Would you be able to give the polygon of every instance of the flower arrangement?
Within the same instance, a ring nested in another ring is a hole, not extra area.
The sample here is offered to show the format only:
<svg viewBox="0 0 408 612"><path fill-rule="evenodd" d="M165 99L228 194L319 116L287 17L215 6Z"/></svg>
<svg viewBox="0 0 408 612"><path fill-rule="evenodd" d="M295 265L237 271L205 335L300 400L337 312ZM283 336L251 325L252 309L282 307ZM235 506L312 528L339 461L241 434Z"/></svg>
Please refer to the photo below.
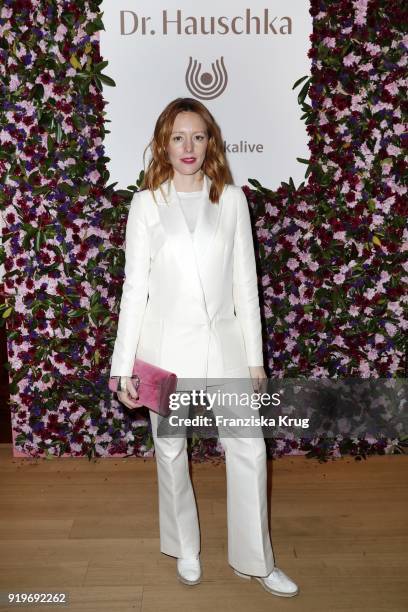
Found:
<svg viewBox="0 0 408 612"><path fill-rule="evenodd" d="M136 419L108 392L107 379L117 322L124 261L123 244L128 205L140 181L122 191L110 186L103 143L105 132L103 87L115 84L103 71L109 62L100 56L98 33L103 27L98 0L50 3L43 0L4 0L0 9L1 108L0 115L0 204L4 225L0 263L4 263L4 301L0 308L3 323L7 324L14 452L26 456L152 456L153 444L147 415L140 411ZM269 375L280 377L406 377L407 247L405 166L403 152L406 136L403 113L407 57L403 5L395 0L312 1L310 7L314 25L311 43L312 74L294 83L310 139L310 160L304 160L307 182L296 188L291 178L274 193L253 179L244 189L253 213ZM360 457L373 453L402 452L405 440L288 439L267 441L270 456L303 453L323 460L347 453ZM217 440L191 440L192 457L197 461L220 457L223 452Z"/></svg>

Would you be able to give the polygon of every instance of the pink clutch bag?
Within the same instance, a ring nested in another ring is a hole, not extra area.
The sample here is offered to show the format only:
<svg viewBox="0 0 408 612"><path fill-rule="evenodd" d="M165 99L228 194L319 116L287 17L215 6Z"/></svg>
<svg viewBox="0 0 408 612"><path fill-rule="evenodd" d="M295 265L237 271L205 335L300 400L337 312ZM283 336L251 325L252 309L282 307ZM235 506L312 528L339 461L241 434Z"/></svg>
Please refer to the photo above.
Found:
<svg viewBox="0 0 408 612"><path fill-rule="evenodd" d="M144 361L140 359L136 359L134 363L132 375L132 381L137 390L139 396L138 401L141 406L145 406L162 416L168 416L171 411L169 407L170 395L176 391L177 385L177 378L176 374ZM109 382L109 390L116 392L118 387L119 377L110 377Z"/></svg>

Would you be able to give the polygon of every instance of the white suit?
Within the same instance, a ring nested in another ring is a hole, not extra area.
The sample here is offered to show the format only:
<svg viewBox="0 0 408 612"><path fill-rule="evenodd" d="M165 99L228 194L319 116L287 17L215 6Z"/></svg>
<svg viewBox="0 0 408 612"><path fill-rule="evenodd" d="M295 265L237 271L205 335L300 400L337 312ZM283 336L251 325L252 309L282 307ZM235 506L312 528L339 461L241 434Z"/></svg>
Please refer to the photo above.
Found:
<svg viewBox="0 0 408 612"><path fill-rule="evenodd" d="M146 190L136 193L131 203L126 230L126 263L117 333L111 365L110 376L130 376L135 356L173 372L183 379L237 377L250 379L248 366L263 366L261 326L253 241L247 200L240 187L226 184L217 205L209 200L210 178L204 174L203 189L204 197L194 233L190 233L172 180L167 181L155 191L156 203L151 192ZM263 437L243 438L223 437L220 430L220 438L226 454L228 512L228 556L230 564L240 572L261 576L267 576L275 567L267 520L265 443ZM177 557L187 557L200 551L197 511L188 469L186 438L166 438L157 436L158 416L150 410L158 473L161 552Z"/></svg>

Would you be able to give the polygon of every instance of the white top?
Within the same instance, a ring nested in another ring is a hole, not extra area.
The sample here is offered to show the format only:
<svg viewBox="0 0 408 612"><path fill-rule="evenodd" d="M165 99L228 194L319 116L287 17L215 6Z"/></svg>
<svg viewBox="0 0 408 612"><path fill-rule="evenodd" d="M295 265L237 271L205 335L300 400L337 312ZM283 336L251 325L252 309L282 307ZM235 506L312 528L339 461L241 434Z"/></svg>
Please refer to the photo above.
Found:
<svg viewBox="0 0 408 612"><path fill-rule="evenodd" d="M201 191L187 192L177 191L181 206L188 226L191 233L194 232L201 204L203 200Z"/></svg>

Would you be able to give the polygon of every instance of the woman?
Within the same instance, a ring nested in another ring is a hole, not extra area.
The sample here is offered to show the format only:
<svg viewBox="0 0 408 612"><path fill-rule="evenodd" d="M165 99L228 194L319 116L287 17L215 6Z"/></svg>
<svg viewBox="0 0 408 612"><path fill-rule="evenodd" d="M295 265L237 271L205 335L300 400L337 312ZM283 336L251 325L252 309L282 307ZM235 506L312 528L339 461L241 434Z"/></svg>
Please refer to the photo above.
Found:
<svg viewBox="0 0 408 612"><path fill-rule="evenodd" d="M220 130L211 114L203 104L193 98L178 98L170 103L159 116L150 145L152 154L141 190L135 194L130 207L126 230L126 263L118 326L110 375L120 377L118 399L129 408L138 407L137 393L130 380L135 356L175 373L181 379L240 378L252 380L256 388L266 377L263 365L261 326L254 251L248 205L243 191L233 184L226 160ZM298 594L297 585L275 566L267 523L266 472L266 451L263 437L241 438L219 435L226 457L228 497L228 559L236 574L244 578L255 577L269 593L286 597ZM186 437L163 437L158 435L158 414L150 411L158 475L160 538L161 552L177 558L177 576L184 584L197 584L201 578L199 528L196 505L188 469L187 442Z"/></svg>

